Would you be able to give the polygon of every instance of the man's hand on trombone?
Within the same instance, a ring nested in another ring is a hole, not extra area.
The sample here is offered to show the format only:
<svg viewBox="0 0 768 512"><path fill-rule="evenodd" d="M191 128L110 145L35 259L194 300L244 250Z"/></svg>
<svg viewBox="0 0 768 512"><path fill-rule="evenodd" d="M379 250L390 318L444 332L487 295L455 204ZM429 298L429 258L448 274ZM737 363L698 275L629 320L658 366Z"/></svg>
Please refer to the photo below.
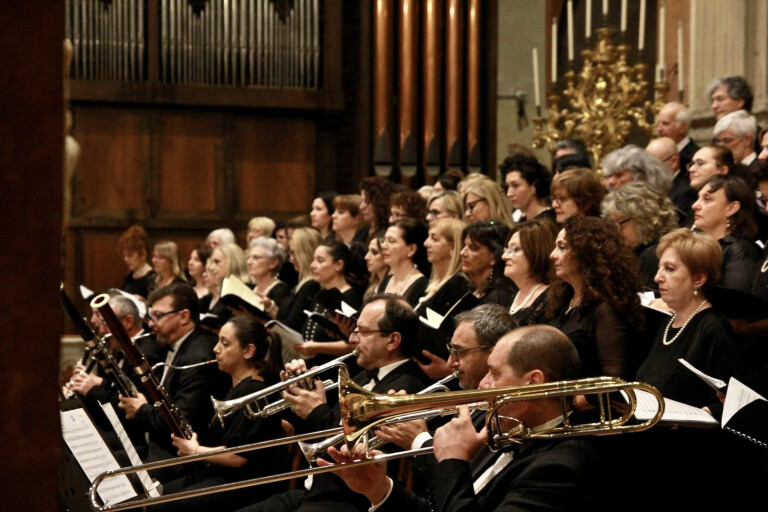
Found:
<svg viewBox="0 0 768 512"><path fill-rule="evenodd" d="M375 506L385 499L391 490L393 483L386 474L386 462L378 462L372 464L351 467L347 469L339 470L335 474L342 478L349 488L353 491L364 495ZM355 448L351 456L346 445L342 446L340 450L333 447L329 448L328 454L336 464L366 459L365 448L361 442ZM317 460L318 467L328 466L333 463L321 458ZM383 453L377 450L371 450L370 455L378 455Z"/></svg>

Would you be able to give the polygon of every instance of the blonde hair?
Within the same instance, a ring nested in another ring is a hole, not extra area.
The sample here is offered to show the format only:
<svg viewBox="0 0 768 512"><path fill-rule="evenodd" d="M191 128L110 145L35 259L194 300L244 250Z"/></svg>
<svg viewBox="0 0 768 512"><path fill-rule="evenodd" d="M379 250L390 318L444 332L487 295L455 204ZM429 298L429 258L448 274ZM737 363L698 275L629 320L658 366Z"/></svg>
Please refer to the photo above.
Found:
<svg viewBox="0 0 768 512"><path fill-rule="evenodd" d="M225 277L230 276L236 277L245 283L250 283L250 277L247 272L246 259L243 251L237 244L223 244L215 248L213 252L220 249L226 261L227 273Z"/></svg>
<svg viewBox="0 0 768 512"><path fill-rule="evenodd" d="M452 246L452 250L451 259L445 275L438 279L433 265L429 283L426 289L426 294L431 294L435 292L442 286L461 269L461 258L460 253L463 247L463 243L461 235L466 225L462 220L450 218L437 219L430 228L430 231L434 230L440 237L447 239Z"/></svg>
<svg viewBox="0 0 768 512"><path fill-rule="evenodd" d="M263 236L268 238L271 237L275 229L276 225L275 221L268 217L263 216L259 217L255 217L250 220L248 224L248 230L256 229L260 230Z"/></svg>
<svg viewBox="0 0 768 512"><path fill-rule="evenodd" d="M461 195L456 191L449 190L447 191L437 192L430 197L427 204L428 210L434 200L441 199L444 207L447 212L457 215L459 220L464 220L464 209Z"/></svg>
<svg viewBox="0 0 768 512"><path fill-rule="evenodd" d="M464 188L462 197L464 208L466 211L467 195L471 193L487 201L490 211L490 220L501 221L509 227L514 226L515 223L511 214L511 206L508 199L499 185L493 180L487 178L485 179L475 179L468 183Z"/></svg>
<svg viewBox="0 0 768 512"><path fill-rule="evenodd" d="M314 257L315 249L319 246L322 241L322 237L317 229L306 227L294 229L290 242L290 249L298 265L299 280L295 289L299 289L306 281L312 279L310 266Z"/></svg>
<svg viewBox="0 0 768 512"><path fill-rule="evenodd" d="M177 244L172 241L164 240L156 243L153 248L161 257L168 259L171 263L172 271L174 276L179 277L186 281L180 262L180 252ZM155 286L159 286L162 278L158 273L155 280Z"/></svg>

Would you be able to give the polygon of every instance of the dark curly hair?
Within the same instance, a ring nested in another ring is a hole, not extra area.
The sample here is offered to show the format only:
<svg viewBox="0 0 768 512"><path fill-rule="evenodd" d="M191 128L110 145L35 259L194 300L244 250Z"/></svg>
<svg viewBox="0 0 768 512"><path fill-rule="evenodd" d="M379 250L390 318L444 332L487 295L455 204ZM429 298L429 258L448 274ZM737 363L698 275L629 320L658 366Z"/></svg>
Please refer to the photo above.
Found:
<svg viewBox="0 0 768 512"><path fill-rule="evenodd" d="M511 172L519 172L524 180L530 185L534 185L537 198L541 200L546 199L550 193L550 187L552 180L552 175L548 169L535 158L522 154L517 154L506 158L499 167L502 177Z"/></svg>
<svg viewBox="0 0 768 512"><path fill-rule="evenodd" d="M403 208L405 212L405 216L421 221L425 220L427 213L427 200L420 194L411 190L395 192L390 199L390 208L394 206L399 206Z"/></svg>
<svg viewBox="0 0 768 512"><path fill-rule="evenodd" d="M639 300L638 292L642 289L635 258L630 249L624 246L620 230L616 223L597 217L575 215L567 219L563 227L572 260L577 266L584 283L581 307L595 306L604 301L621 317L637 330L642 330L644 326L644 318ZM555 317L574 295L571 285L559 279L550 286L546 313L548 317Z"/></svg>
<svg viewBox="0 0 768 512"><path fill-rule="evenodd" d="M390 198L394 191L394 184L385 178L378 176L370 176L362 179L360 187L361 191L365 191L370 205L374 210L374 221L369 232L374 233L387 227L390 213Z"/></svg>

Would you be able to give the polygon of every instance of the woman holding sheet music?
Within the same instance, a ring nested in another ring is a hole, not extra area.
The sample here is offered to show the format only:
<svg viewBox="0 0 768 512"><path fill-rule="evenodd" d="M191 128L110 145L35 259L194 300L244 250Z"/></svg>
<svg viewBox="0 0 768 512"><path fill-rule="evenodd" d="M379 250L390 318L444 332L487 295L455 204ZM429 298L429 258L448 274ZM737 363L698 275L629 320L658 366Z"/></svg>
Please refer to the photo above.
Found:
<svg viewBox="0 0 768 512"><path fill-rule="evenodd" d="M225 277L234 276L245 283L249 282L244 254L241 248L235 244L223 244L215 248L207 262L206 269L211 282L211 295L201 300L201 308L203 325L215 330L219 328L232 316L232 312L219 300L222 282Z"/></svg>
<svg viewBox="0 0 768 512"><path fill-rule="evenodd" d="M341 308L341 301L358 310L362 302L362 291L367 281L362 245L354 243L349 248L342 241L325 241L316 248L311 266L312 277L322 288L315 296L311 311L325 316L337 309ZM317 358L318 355L328 355L336 357L351 352L352 348L346 341L340 339L310 317L304 325L303 332L304 343L293 346L297 352L308 357L315 357L313 363L320 364L328 358Z"/></svg>
<svg viewBox="0 0 768 512"><path fill-rule="evenodd" d="M278 344L271 342L265 328L253 317L244 316L232 319L221 328L214 352L220 370L230 375L233 387L226 396L226 400L234 399L260 391L276 380L280 367L278 360L279 351ZM210 458L202 471L168 482L163 482L165 493L201 488L263 476L286 468L286 464L290 459L283 446L269 449L236 454L220 455ZM277 438L284 434L278 416L250 420L242 410L224 419L223 427L215 423L215 434L220 445L213 447L201 446L195 433L190 440L173 436L173 443L180 457ZM154 511L205 511L213 509L224 512L238 509L283 490L281 483L264 486L256 486L229 492L224 500L216 494L191 499L173 502L150 508Z"/></svg>
<svg viewBox="0 0 768 512"><path fill-rule="evenodd" d="M717 406L718 401L714 391L677 361L681 357L705 373L725 381L738 372L741 366L738 355L731 338L731 331L725 319L711 307L709 297L719 282L722 254L720 246L714 238L704 233L693 233L686 229L678 229L661 238L657 251L661 261L656 277L662 299L673 312L672 318L662 325L648 356L637 371L637 379L655 385L665 397L698 407Z"/></svg>

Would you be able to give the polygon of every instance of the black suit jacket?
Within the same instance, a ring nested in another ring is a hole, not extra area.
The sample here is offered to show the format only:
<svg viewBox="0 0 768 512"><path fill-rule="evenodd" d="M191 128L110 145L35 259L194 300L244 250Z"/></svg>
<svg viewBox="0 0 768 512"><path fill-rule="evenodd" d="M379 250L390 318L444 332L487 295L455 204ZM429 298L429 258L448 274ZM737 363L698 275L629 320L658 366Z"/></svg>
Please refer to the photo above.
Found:
<svg viewBox="0 0 768 512"><path fill-rule="evenodd" d="M203 445L208 435L208 427L213 415L211 396L222 397L231 384L227 375L221 372L213 365L207 365L187 370L177 370L169 369L164 384L168 396L190 423L192 427L201 439ZM213 349L217 339L210 333L199 328L193 331L180 347L172 362L177 367L214 359ZM150 435L150 439L162 447L175 453L170 440L170 431L159 410L148 403L141 407L134 418L143 425Z"/></svg>
<svg viewBox="0 0 768 512"><path fill-rule="evenodd" d="M352 492L340 478L335 475L328 473L315 476L311 489L300 506L298 510L302 512L312 512L327 511L340 512L365 511L369 506L368 502L362 495ZM372 391L376 393L386 393L391 389L398 390L403 389L408 393L415 393L425 388L428 384L427 378L415 362L409 360L389 373L374 386ZM312 430L317 430L338 427L340 419L338 405L332 409L325 405L316 407L308 417L306 422ZM364 371L352 379L361 386L365 384L370 380Z"/></svg>
<svg viewBox="0 0 768 512"><path fill-rule="evenodd" d="M692 205L697 199L697 191L691 187L687 171L684 167L681 167L681 171L676 174L673 180L672 186L668 194L678 213L679 219L679 225L684 226L689 218L692 219Z"/></svg>
<svg viewBox="0 0 768 512"><path fill-rule="evenodd" d="M687 174L687 165L692 161L694 154L701 148L691 139L682 149L679 153L680 157L680 168L682 172Z"/></svg>
<svg viewBox="0 0 768 512"><path fill-rule="evenodd" d="M391 494L378 510L382 512L419 511L452 512L467 511L558 510L584 510L590 487L595 458L591 445L585 440L570 439L554 441L532 441L476 495L473 488L474 480L489 466L481 467L477 475L472 474L470 462L454 459L445 460L436 464L431 472L431 482L428 498L419 497L398 485L394 486Z"/></svg>

